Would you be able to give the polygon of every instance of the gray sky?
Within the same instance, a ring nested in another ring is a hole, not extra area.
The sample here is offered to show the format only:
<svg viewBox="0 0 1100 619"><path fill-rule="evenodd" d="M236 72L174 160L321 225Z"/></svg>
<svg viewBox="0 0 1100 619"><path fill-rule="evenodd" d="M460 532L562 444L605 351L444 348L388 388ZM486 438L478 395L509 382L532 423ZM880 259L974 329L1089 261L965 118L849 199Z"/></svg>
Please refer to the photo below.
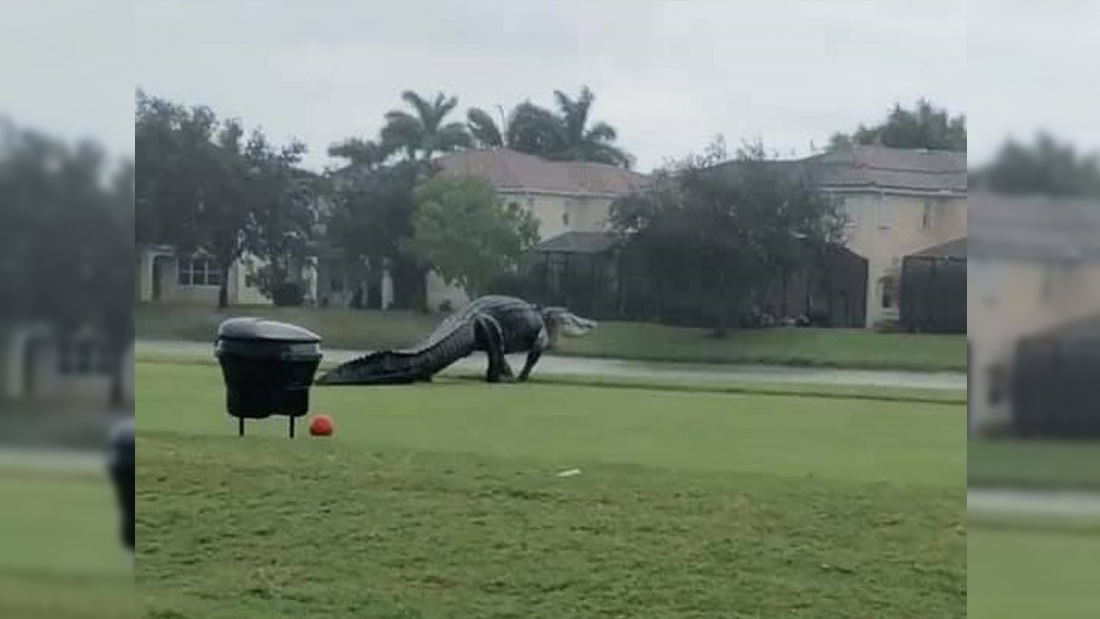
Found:
<svg viewBox="0 0 1100 619"><path fill-rule="evenodd" d="M190 103L207 103L218 111L264 127L277 140L297 136L314 150L308 161L315 166L326 163L325 146L345 136L375 136L386 110L400 106L399 93L408 87L428 96L439 90L460 96L461 119L468 106L510 106L526 98L550 106L554 88L575 94L586 83L597 95L593 116L618 128L622 145L638 157L638 169L647 170L667 157L700 150L718 132L734 147L743 138L760 138L783 153L808 151L811 139L821 145L832 132L880 117L896 100L909 101L924 95L962 112L965 98L965 8L957 2L892 3L870 2L718 2L688 1L442 2L302 1L284 0L271 2L140 2L137 13L136 81L150 92Z"/></svg>
<svg viewBox="0 0 1100 619"><path fill-rule="evenodd" d="M0 27L0 114L71 137L88 134L106 142L113 152L132 153L133 84L181 102L210 104L217 112L263 127L277 141L298 136L312 148L308 163L316 169L330 161L324 154L327 144L347 136L375 136L385 111L400 106L399 93L408 87L427 95L440 90L460 96L460 120L468 106L510 106L526 98L549 106L554 88L575 94L585 82L598 94L593 116L619 128L621 145L636 155L642 170L699 149L718 132L734 147L743 138L760 138L784 154L808 152L810 142L823 143L833 131L880 119L894 102L925 96L969 117L971 162L986 159L1009 132L1027 135L1044 126L1088 149L1100 147L1100 116L1094 113L1098 94L1082 61L1096 58L1100 3L1061 1L1049 5L1002 0L903 2L838 1L632 0L488 2L337 0L191 0L96 0L93 12L86 1L6 0Z"/></svg>

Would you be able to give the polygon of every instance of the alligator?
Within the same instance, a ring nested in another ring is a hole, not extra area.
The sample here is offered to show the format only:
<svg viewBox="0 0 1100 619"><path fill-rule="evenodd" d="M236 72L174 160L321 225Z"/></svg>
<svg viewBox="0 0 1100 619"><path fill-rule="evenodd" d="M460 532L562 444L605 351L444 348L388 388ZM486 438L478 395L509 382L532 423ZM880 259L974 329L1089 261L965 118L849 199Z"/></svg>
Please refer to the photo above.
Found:
<svg viewBox="0 0 1100 619"><path fill-rule="evenodd" d="M372 352L340 365L315 380L316 385L362 385L405 384L430 381L435 374L476 351L485 352L488 358L486 382L496 383L506 379L521 382L526 380L544 352L552 347L558 336L582 337L596 327L596 322L575 315L562 307L541 307L518 298L503 296L483 296L474 300L463 308L447 317L427 338L412 348ZM526 362L518 376L514 375L505 355L527 352Z"/></svg>

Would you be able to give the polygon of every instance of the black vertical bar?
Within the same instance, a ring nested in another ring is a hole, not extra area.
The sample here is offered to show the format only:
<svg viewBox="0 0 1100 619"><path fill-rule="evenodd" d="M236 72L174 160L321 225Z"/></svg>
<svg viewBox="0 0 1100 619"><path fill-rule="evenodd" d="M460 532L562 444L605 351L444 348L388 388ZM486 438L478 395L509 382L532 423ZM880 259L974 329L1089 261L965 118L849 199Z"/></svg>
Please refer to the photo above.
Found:
<svg viewBox="0 0 1100 619"><path fill-rule="evenodd" d="M239 436L243 436L244 434L245 420L243 417L239 417L238 420L238 430Z"/></svg>
<svg viewBox="0 0 1100 619"><path fill-rule="evenodd" d="M289 437L294 439L295 435L295 416L289 416Z"/></svg>

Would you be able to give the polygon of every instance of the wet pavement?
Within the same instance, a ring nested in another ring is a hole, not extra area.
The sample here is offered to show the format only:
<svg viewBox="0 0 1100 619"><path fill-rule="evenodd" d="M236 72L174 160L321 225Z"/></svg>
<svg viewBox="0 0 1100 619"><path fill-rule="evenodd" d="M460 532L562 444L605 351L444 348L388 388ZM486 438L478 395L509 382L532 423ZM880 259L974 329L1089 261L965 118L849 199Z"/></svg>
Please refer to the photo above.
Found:
<svg viewBox="0 0 1100 619"><path fill-rule="evenodd" d="M867 386L967 390L967 377L965 373L944 372L936 373L884 370L861 370L754 365L679 363L637 361L616 359L569 357L545 355L536 367L536 374L553 375L577 375L676 381L737 383L745 382L795 383L846 386ZM137 355L157 355L186 358L213 359L213 343L159 340L138 340L135 348ZM454 364L446 370L445 374L483 372L486 364L483 354L477 353ZM361 355L365 352L323 348L325 361L341 363ZM509 356L511 364L516 371L522 367L523 355Z"/></svg>
<svg viewBox="0 0 1100 619"><path fill-rule="evenodd" d="M1100 517L1100 493L1068 491L1046 491L1007 489L968 489L968 512L981 512L999 514L1054 516Z"/></svg>

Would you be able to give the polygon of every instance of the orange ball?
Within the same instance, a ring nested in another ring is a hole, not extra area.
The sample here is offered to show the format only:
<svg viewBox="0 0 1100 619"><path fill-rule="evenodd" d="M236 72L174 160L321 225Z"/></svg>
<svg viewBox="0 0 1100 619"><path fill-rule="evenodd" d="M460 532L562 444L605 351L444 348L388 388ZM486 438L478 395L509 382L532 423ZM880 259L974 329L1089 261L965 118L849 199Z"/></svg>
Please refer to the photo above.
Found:
<svg viewBox="0 0 1100 619"><path fill-rule="evenodd" d="M312 436L328 436L332 435L334 428L332 420L330 416L321 414L323 415L317 415L312 418L309 429Z"/></svg>

